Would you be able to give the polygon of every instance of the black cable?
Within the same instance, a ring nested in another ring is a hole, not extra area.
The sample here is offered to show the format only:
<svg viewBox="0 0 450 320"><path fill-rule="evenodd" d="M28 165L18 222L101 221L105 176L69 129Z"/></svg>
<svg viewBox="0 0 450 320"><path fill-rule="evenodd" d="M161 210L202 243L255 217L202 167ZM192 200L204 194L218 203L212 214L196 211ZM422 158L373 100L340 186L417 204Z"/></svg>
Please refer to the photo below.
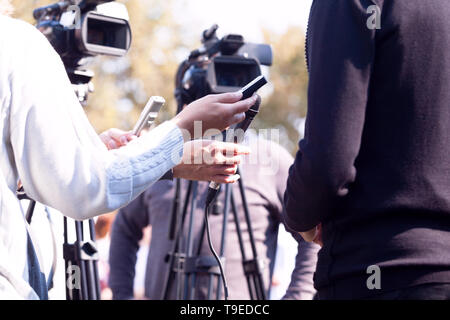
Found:
<svg viewBox="0 0 450 320"><path fill-rule="evenodd" d="M224 288L224 294L225 300L228 300L228 288L226 279L222 263L219 257L214 248L211 240L210 231L209 219L208 217L209 215L208 210L212 201L208 201L206 202L205 211L205 221L207 236L208 243L209 247L217 262L219 266L220 273L221 275Z"/></svg>

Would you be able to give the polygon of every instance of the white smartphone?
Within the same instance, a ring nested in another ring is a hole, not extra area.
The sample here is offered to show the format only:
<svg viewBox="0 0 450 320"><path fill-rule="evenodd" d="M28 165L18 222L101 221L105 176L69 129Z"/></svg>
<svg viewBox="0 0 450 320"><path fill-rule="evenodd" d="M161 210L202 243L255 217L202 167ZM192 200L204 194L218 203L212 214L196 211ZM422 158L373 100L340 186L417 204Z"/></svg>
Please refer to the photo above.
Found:
<svg viewBox="0 0 450 320"><path fill-rule="evenodd" d="M165 98L158 96L152 96L148 101L137 122L132 131L134 135L138 136L145 127L150 127L154 122L157 117L160 110L165 103Z"/></svg>

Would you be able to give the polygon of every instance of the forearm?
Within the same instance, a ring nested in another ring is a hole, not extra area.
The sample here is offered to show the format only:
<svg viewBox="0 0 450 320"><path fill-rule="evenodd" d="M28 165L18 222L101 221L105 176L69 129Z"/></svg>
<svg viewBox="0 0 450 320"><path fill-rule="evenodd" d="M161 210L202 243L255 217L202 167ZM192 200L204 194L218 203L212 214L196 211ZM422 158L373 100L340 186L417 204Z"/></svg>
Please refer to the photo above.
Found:
<svg viewBox="0 0 450 320"><path fill-rule="evenodd" d="M108 151L98 143L89 140L87 136L80 138L84 141L73 140L73 144L61 146L56 154L53 145L44 146L40 145L30 145L30 141L23 141L32 154L22 156L30 158L20 163L19 172L27 193L34 199L57 209L66 215L76 219L83 219L114 210L125 205L156 181L166 172L177 164L182 148L183 142L178 129L169 125L164 124L146 136L136 140L120 150ZM32 159L34 164L51 161L52 164L40 168L26 165Z"/></svg>
<svg viewBox="0 0 450 320"><path fill-rule="evenodd" d="M317 258L317 254L320 248L317 244L309 243L296 236L298 243L298 249L295 267L291 276L291 282L283 299L292 300L311 300L316 292L313 283L313 276L316 269Z"/></svg>

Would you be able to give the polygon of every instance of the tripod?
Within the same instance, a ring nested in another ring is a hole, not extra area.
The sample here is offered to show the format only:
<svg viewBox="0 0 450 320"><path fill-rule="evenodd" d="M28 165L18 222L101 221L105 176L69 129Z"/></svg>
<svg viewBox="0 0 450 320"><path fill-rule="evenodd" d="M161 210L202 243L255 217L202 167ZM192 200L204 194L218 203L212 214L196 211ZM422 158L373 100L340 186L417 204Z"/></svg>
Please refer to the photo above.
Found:
<svg viewBox="0 0 450 320"><path fill-rule="evenodd" d="M98 271L98 253L95 241L95 231L93 218L88 221L89 233L90 240L85 240L84 234L85 232L85 226L83 221L75 221L75 228L76 240L73 244L68 242L68 218L64 216L64 236L63 255L65 262L65 272L66 296L67 300L100 300L100 291ZM36 205L36 201L28 197L22 187L17 192L17 196L19 200L30 200L26 214L26 220L30 225ZM69 272L74 272L70 276Z"/></svg>
<svg viewBox="0 0 450 320"><path fill-rule="evenodd" d="M101 300L98 271L98 252L95 240L95 229L93 219L89 219L88 224L90 240L85 240L85 229L84 221L75 221L75 226L76 240L73 244L68 242L68 218L64 216L64 237L63 254L65 262L66 276L66 296L67 300ZM76 277L73 279L72 275ZM73 272L73 274L68 274Z"/></svg>
<svg viewBox="0 0 450 320"><path fill-rule="evenodd" d="M164 288L161 296L163 300L168 299L169 291L174 280L176 279L176 299L190 300L195 298L198 274L208 274L207 299L213 300L213 284L217 282L215 300L221 299L222 283L218 264L213 256L204 256L200 255L207 228L205 220L200 230L200 242L197 248L194 248L193 222L194 216L195 200L197 196L198 183L190 180L183 205L183 210L180 210L181 196L181 182L178 178L176 182L175 198L173 206L171 228L168 236L174 242L166 260L169 266L169 271L166 275ZM241 177L238 182L245 221L247 225L251 247L251 254L247 255L243 239L243 235L236 204L236 200L231 185L226 185L225 190L223 210L222 229L219 254L221 261L225 261L224 257L226 246L228 217L231 209L235 223L242 259L243 268L251 300L266 300L266 293L262 273L263 266L258 258L247 201L245 195L244 183ZM187 220L188 222L186 245L186 250L182 252L181 243L184 227ZM188 217L187 210L190 202L190 211ZM217 202L212 208L217 207Z"/></svg>
<svg viewBox="0 0 450 320"><path fill-rule="evenodd" d="M64 216L64 236L63 255L65 262L66 288L66 300L101 300L98 270L98 253L97 246L95 242L95 225L93 219L88 219L88 231L86 232L85 225L85 221L74 221L75 229L76 241L69 244L68 235L68 218ZM82 66L77 65L77 60L70 63L65 63L66 71L73 86L80 103L84 106L86 105L89 93L94 91L91 81L94 75L92 71L88 70L84 70ZM84 236L89 233L89 238Z"/></svg>

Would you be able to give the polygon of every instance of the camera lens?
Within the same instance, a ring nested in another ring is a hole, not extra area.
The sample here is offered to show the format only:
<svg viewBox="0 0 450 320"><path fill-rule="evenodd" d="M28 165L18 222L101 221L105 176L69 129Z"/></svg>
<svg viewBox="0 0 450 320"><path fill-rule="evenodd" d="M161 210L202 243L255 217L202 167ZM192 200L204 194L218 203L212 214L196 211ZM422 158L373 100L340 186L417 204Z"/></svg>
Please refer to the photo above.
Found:
<svg viewBox="0 0 450 320"><path fill-rule="evenodd" d="M112 47L120 49L127 49L127 31L126 25L95 19L91 17L88 17L88 23L87 42L90 44L99 45L107 47Z"/></svg>

